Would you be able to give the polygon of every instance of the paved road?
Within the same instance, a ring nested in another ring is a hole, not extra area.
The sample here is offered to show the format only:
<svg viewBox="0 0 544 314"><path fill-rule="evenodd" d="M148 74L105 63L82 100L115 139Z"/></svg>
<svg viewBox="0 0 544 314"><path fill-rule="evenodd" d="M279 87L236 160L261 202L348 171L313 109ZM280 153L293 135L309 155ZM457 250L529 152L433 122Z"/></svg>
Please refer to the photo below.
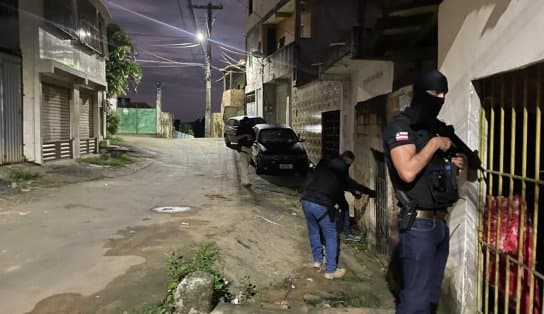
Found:
<svg viewBox="0 0 544 314"><path fill-rule="evenodd" d="M220 140L165 140L150 138L127 138L130 144L147 150L153 157L144 162L146 166L137 172L118 178L81 183L57 188L40 189L0 203L0 313L119 313L146 302L157 302L163 297L168 283L164 270L165 255L175 248L188 255L195 250L198 244L208 241L217 241L222 251L222 261L226 274L239 279L245 272L261 283L272 283L290 274L292 265L300 265L308 258L303 226L294 212L276 204L290 191L260 179L252 190L241 189L239 185L234 151L225 148ZM176 215L154 214L150 209L162 205L185 205L194 208L192 212ZM269 238L277 238L271 244Z"/></svg>

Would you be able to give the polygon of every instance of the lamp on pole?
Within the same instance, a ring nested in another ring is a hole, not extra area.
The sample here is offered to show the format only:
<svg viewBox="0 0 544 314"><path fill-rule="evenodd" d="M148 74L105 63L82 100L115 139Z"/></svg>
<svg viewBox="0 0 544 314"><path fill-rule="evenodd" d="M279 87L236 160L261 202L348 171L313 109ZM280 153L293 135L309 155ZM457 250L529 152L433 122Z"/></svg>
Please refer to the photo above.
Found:
<svg viewBox="0 0 544 314"><path fill-rule="evenodd" d="M213 20L212 16L213 10L219 10L223 9L223 5L213 5L211 2L206 5L193 5L192 7L195 9L202 9L207 11L207 34L205 35L199 32L196 36L197 40L202 43L203 48L205 54L206 64L206 93L205 116L205 137L212 137L212 130L211 97L211 91L212 87L211 76L212 75L211 68L211 58L212 52L211 45L209 39L212 35L212 28Z"/></svg>
<svg viewBox="0 0 544 314"><path fill-rule="evenodd" d="M196 33L196 39L201 43L205 54L205 77L206 85L205 120L205 137L211 137L212 122L211 107L211 90L212 86L211 79L211 46L208 42L208 38L201 32Z"/></svg>

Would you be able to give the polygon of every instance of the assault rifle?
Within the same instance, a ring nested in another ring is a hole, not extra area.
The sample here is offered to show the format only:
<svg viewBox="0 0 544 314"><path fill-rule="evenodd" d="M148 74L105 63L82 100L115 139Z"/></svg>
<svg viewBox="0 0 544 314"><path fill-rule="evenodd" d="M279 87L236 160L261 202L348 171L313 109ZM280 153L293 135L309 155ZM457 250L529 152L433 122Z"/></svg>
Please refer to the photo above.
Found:
<svg viewBox="0 0 544 314"><path fill-rule="evenodd" d="M474 170L478 170L482 171L485 176L485 169L481 165L481 161L478 155L478 150L471 150L455 133L454 127L452 125L448 125L441 121L436 118L431 125L430 131L443 137L448 137L452 141L453 145L447 153L450 156L454 156L458 153L464 154L467 159L469 168Z"/></svg>

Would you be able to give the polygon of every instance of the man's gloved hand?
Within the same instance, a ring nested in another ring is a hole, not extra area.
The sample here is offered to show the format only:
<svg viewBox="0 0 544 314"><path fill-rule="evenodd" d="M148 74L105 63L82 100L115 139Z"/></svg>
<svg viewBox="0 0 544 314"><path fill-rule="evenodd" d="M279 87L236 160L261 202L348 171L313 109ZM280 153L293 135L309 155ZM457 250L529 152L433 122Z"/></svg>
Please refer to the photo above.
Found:
<svg viewBox="0 0 544 314"><path fill-rule="evenodd" d="M353 193L352 191L353 196L357 199L360 199L362 196L362 192L358 191L354 191Z"/></svg>

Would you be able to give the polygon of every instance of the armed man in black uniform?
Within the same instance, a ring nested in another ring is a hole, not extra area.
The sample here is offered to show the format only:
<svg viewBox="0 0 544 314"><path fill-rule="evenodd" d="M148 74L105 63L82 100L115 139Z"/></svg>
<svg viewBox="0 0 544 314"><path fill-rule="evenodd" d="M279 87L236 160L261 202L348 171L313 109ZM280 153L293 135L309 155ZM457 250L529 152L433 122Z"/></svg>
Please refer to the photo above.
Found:
<svg viewBox="0 0 544 314"><path fill-rule="evenodd" d="M440 289L449 252L449 229L446 221L447 209L458 200L457 179L458 170L464 167L465 157L460 154L448 154L453 145L448 137L441 137L431 131L444 102L444 97L448 90L447 78L441 73L434 70L420 76L413 86L413 97L410 107L397 115L383 130L384 149L392 183L399 203L402 209L398 219L400 238L399 248L403 276L402 289L398 298L397 313L402 314L425 313L435 313L440 293Z"/></svg>

